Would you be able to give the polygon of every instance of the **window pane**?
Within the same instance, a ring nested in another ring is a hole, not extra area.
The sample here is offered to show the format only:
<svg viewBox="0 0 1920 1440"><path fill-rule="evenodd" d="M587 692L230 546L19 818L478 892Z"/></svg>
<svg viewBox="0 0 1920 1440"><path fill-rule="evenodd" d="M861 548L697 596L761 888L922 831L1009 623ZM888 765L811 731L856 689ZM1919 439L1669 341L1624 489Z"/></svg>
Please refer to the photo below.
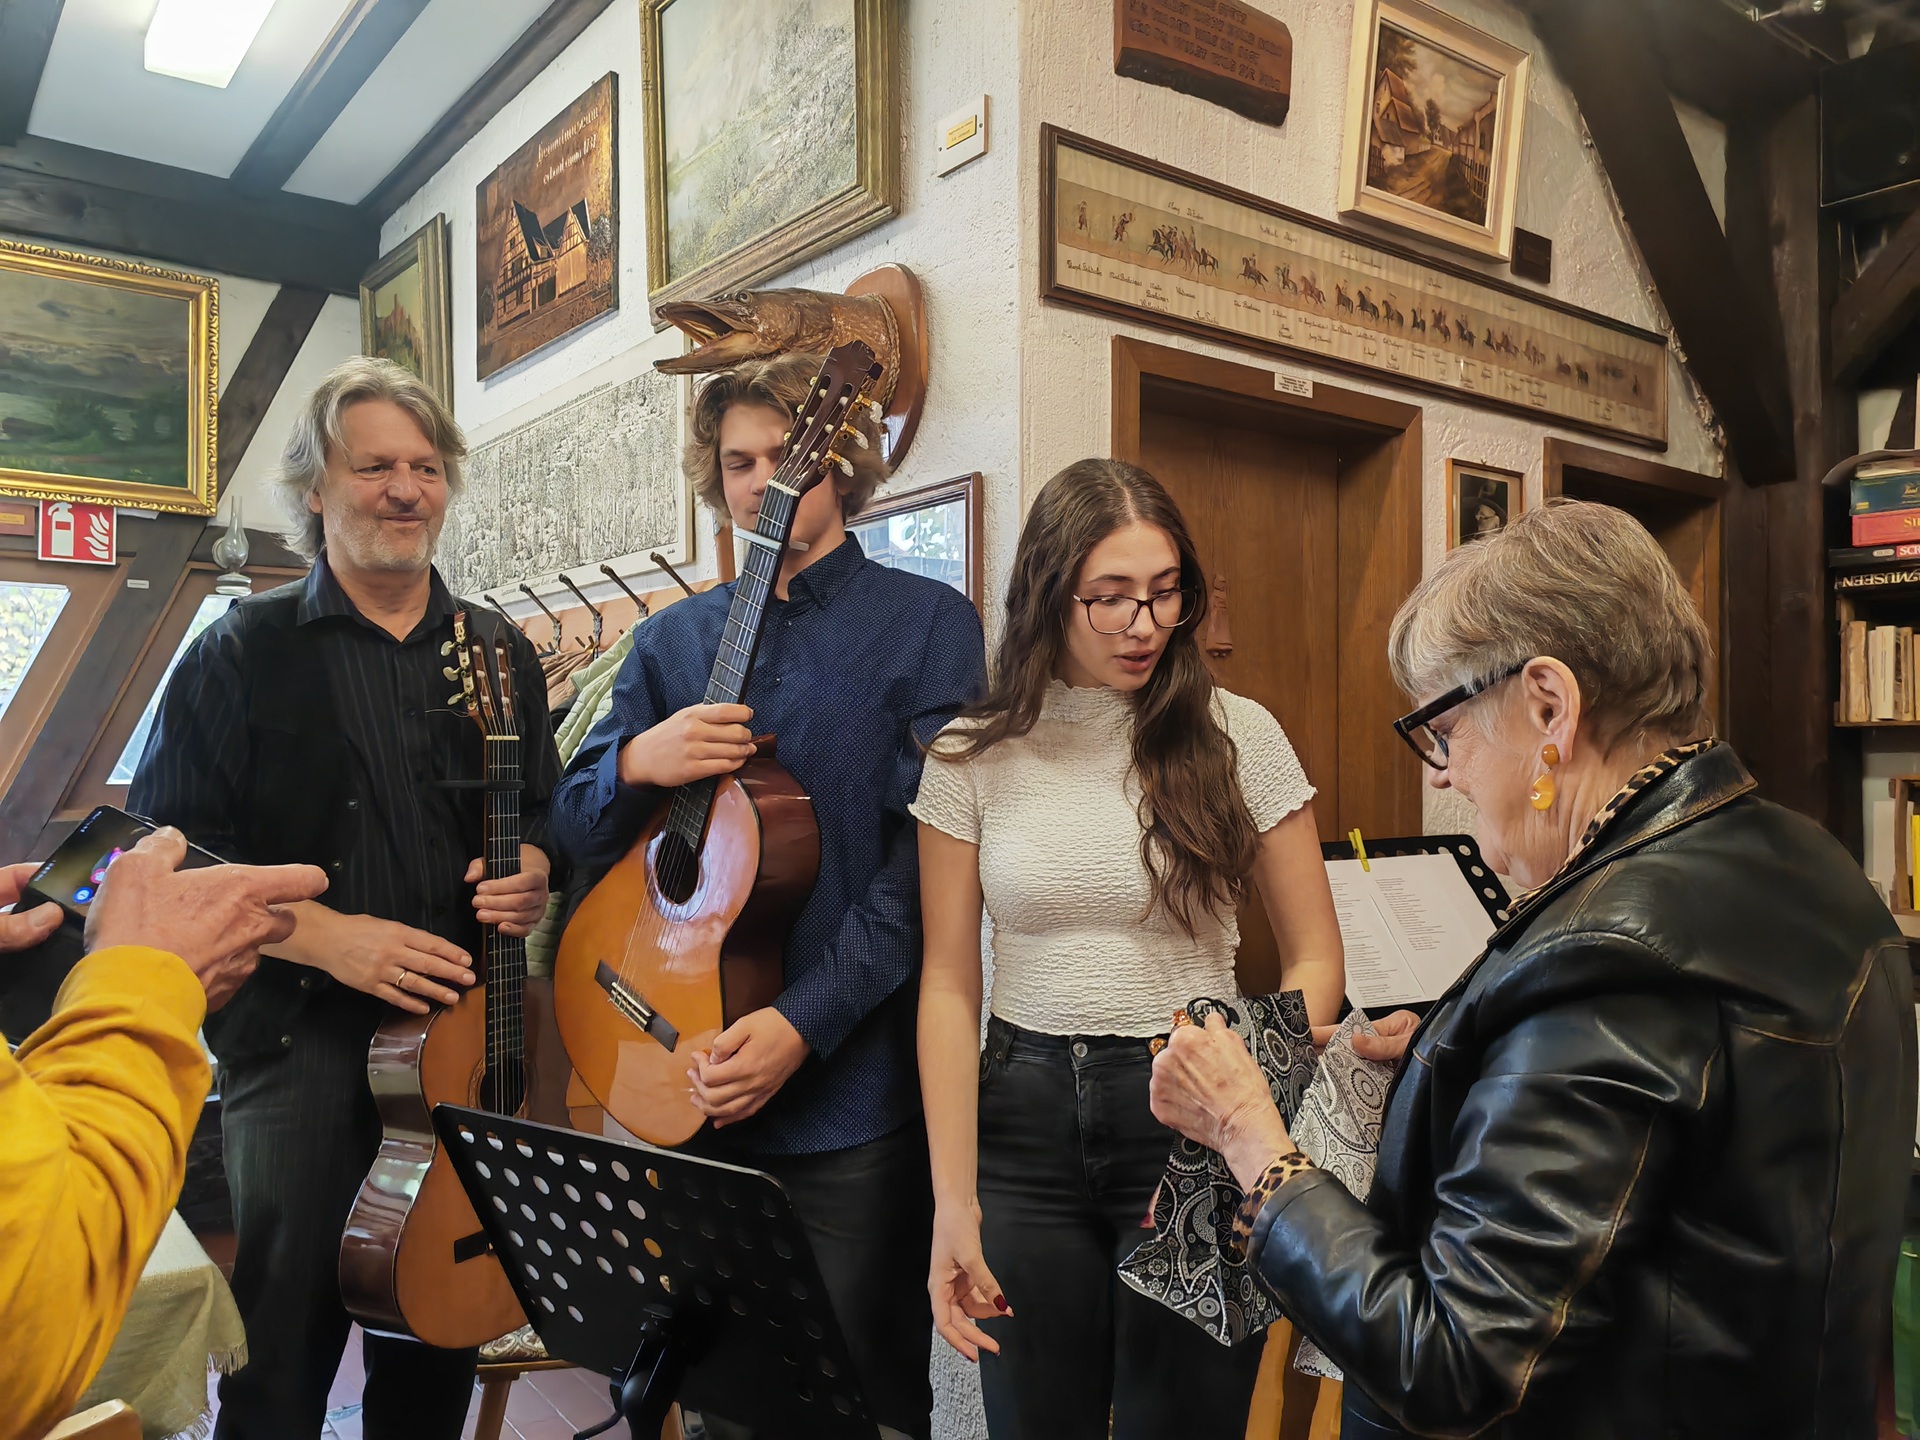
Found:
<svg viewBox="0 0 1920 1440"><path fill-rule="evenodd" d="M0 716L5 712L69 598L68 588L53 584L0 582Z"/></svg>
<svg viewBox="0 0 1920 1440"><path fill-rule="evenodd" d="M173 672L190 644L231 606L233 598L217 594L205 597L200 604L186 632L148 701L140 720L108 779L109 784L130 785L156 716L158 706Z"/></svg>

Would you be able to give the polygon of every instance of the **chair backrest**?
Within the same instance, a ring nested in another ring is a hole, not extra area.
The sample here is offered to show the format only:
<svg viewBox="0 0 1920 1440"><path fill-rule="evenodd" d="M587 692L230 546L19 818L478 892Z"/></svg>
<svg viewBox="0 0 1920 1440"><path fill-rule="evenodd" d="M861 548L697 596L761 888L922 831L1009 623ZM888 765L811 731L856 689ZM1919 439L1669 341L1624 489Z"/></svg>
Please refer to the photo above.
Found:
<svg viewBox="0 0 1920 1440"><path fill-rule="evenodd" d="M71 1416L46 1435L46 1440L142 1440L142 1427L139 1417L133 1409L122 1401L112 1400Z"/></svg>

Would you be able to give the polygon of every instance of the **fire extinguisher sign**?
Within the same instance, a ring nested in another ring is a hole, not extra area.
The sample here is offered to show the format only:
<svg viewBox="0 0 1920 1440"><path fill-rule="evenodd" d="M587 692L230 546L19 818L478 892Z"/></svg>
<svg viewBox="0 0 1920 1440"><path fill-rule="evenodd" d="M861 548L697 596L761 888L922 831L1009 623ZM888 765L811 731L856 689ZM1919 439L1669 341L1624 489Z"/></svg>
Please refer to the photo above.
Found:
<svg viewBox="0 0 1920 1440"><path fill-rule="evenodd" d="M62 501L46 501L41 504L38 554L42 561L111 565L117 562L116 508L110 505Z"/></svg>

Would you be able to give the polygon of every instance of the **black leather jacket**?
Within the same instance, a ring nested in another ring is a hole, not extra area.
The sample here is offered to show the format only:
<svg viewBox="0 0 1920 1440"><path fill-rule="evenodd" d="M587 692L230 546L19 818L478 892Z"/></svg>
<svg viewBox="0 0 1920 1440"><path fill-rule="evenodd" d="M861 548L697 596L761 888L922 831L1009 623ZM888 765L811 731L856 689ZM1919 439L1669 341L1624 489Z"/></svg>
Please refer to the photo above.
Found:
<svg viewBox="0 0 1920 1440"><path fill-rule="evenodd" d="M1375 1183L1365 1205L1322 1173L1288 1183L1265 1207L1252 1240L1257 1267L1290 1315L1347 1373L1343 1440L1484 1434L1512 1440L1871 1437L1877 1363L1889 1342L1891 1293L1915 1130L1915 1012L1910 970L1890 916L1844 849L1808 820L1752 796L1753 780L1724 744L1692 758L1630 802L1595 846L1493 936L1487 952L1421 1026L1388 1104Z"/></svg>

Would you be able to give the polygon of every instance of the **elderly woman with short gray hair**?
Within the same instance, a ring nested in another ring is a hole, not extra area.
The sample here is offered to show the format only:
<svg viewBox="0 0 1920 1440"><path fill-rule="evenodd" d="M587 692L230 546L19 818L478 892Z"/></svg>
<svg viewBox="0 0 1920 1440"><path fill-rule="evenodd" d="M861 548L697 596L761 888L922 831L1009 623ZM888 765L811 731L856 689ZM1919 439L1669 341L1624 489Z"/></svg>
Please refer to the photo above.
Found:
<svg viewBox="0 0 1920 1440"><path fill-rule="evenodd" d="M1874 1434L1875 1372L1884 1348L1915 1120L1913 988L1890 916L1848 853L1810 821L1759 799L1740 759L1709 733L1709 637L1690 599L1652 537L1618 509L1560 501L1448 555L1401 607L1389 640L1395 680L1420 705L1395 727L1420 755L1429 783L1472 802L1486 858L1527 888L1477 960L1411 1035L1388 1103L1372 1192L1356 1197L1298 1153L1253 1061L1219 1021L1179 1029L1156 1063L1152 1102L1159 1119L1223 1153L1248 1195L1236 1226L1264 1283L1347 1375L1343 1440L1408 1435L1534 1437L1865 1437Z"/></svg>

